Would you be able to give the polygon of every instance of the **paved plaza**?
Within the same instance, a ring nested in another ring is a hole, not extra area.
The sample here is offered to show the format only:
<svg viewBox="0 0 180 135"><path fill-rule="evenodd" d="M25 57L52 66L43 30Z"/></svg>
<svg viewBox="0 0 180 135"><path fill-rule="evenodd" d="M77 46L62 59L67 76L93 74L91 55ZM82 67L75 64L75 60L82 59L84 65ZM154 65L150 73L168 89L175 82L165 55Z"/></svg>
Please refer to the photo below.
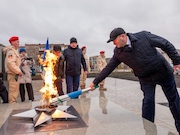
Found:
<svg viewBox="0 0 180 135"><path fill-rule="evenodd" d="M115 103L126 109L139 116L141 116L141 109L143 94L141 90L140 91L140 86L138 82L134 81L127 80L108 77L105 81L105 86L108 90L103 92L103 96L110 101ZM158 104L161 103L167 103L166 97L164 95L163 91L162 91L160 86L156 86L156 110L155 115L156 113L155 120L155 124L169 130L170 131L176 134L178 134L175 127L173 118L168 107ZM33 83L34 92L35 96L35 101L39 100L41 99L41 95L39 91L43 84L42 80L34 80ZM87 96L90 97L98 97L102 96L102 93L97 89L94 91L90 91ZM93 80L95 78L88 78L87 81L87 88ZM66 89L65 84L64 82L63 84L64 90ZM26 96L26 102L30 102L28 101L27 100L27 94ZM20 96L17 101L20 102ZM180 92L180 88L178 88L179 94Z"/></svg>

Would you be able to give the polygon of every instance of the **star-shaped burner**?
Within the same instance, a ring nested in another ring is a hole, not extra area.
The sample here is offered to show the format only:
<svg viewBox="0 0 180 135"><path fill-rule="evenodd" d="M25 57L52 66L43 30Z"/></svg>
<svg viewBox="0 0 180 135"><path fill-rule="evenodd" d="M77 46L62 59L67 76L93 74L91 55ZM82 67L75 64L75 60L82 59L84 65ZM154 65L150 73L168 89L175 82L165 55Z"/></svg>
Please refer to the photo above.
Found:
<svg viewBox="0 0 180 135"><path fill-rule="evenodd" d="M48 106L44 106L46 107L38 106L33 109L20 113L13 115L12 116L16 117L27 118L31 118L33 119L34 127L36 127L48 121L53 120L57 120L61 118L77 118L77 117L71 114L69 114L65 111L71 106L63 106L52 105Z"/></svg>

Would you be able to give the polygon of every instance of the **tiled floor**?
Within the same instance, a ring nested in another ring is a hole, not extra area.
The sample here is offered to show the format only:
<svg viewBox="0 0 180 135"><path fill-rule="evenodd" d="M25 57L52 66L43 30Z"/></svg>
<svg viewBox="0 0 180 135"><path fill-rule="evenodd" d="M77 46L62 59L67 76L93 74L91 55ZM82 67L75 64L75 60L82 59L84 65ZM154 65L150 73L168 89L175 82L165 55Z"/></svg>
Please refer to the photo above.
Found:
<svg viewBox="0 0 180 135"><path fill-rule="evenodd" d="M140 88L139 82L132 81L120 79L112 78L107 78L105 84L106 89L107 87L107 91L105 92L105 96L111 101L118 104L130 111L140 116L141 116L141 109L143 94ZM156 109L155 123L160 126L165 128L168 129L174 133L178 134L175 127L174 122L174 120L168 107L158 104L157 103L166 102L167 102L167 100L160 86L157 86L156 89ZM99 96L99 91L97 90L89 93L89 96L96 97L94 96ZM94 78L89 78L87 81L88 84L90 84L93 79ZM180 89L178 88L179 93L180 93Z"/></svg>
<svg viewBox="0 0 180 135"><path fill-rule="evenodd" d="M132 112L137 115L141 116L141 104L143 96L143 94L141 90L138 82L120 79L112 78L107 77L105 81L105 86L107 89L107 91L105 91L103 96L105 96L108 100L113 102ZM163 102L167 102L166 98L159 85L156 88L156 112L155 123L160 126L165 128L174 133L178 134L174 125L174 120L170 112L168 107L158 104L159 103ZM34 95L35 93L35 100L40 100L41 98L41 96L39 92L40 88L43 86L43 82L41 80L35 81L33 81ZM99 97L102 93L97 89L94 91L89 92L88 96L91 97ZM87 86L85 87L89 87L90 83L92 82L94 78L88 78L87 81ZM64 92L65 90L65 84L63 84L64 86ZM179 93L180 93L180 89L178 88ZM17 100L20 102L20 99Z"/></svg>

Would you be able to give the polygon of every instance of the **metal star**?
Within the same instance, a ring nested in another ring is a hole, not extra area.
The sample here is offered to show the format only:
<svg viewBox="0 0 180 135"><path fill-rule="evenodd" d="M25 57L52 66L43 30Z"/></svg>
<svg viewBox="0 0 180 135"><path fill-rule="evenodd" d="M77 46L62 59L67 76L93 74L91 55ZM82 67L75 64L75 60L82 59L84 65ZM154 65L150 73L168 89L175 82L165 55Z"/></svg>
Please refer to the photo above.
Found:
<svg viewBox="0 0 180 135"><path fill-rule="evenodd" d="M41 124L50 120L56 120L60 118L77 118L76 116L69 114L63 111L65 111L71 106L58 106L54 111L50 112L47 112L49 113L42 111L43 112L39 112L34 109L29 110L24 112L13 115L11 116L17 117L28 118L32 118L34 123L34 127L37 127L38 125L42 125Z"/></svg>

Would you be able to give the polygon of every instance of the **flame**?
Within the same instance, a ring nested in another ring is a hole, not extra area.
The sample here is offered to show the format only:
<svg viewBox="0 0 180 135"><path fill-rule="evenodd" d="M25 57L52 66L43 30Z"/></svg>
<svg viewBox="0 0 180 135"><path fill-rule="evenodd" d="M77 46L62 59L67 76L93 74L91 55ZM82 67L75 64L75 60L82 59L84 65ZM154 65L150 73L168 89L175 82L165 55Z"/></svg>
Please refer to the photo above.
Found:
<svg viewBox="0 0 180 135"><path fill-rule="evenodd" d="M42 97L41 102L42 102L42 106L45 106L50 104L51 98L52 95L56 95L57 93L57 89L55 85L54 86L54 81L57 79L53 72L54 72L54 67L58 58L59 57L54 54L49 51L51 50L46 50L46 59L44 60L40 58L39 57L40 64L44 66L45 74L43 78L44 82L44 87L41 88L40 91L42 93Z"/></svg>

